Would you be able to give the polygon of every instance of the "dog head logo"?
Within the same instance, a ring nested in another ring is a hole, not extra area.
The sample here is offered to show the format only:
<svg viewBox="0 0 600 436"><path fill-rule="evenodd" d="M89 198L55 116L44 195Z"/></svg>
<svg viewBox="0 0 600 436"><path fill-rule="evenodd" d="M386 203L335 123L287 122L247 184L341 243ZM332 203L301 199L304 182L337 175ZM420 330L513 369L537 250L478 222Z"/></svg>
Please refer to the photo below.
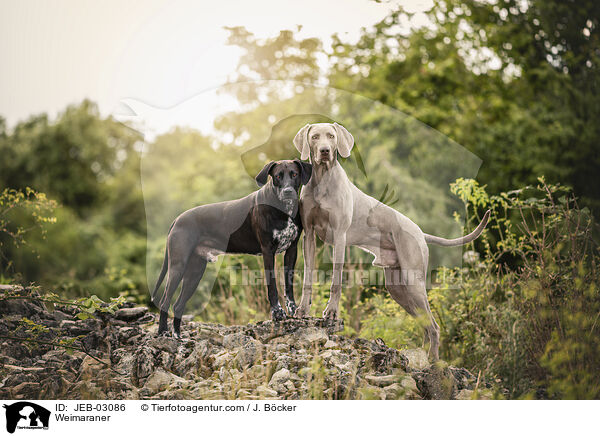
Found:
<svg viewBox="0 0 600 436"><path fill-rule="evenodd" d="M6 428L9 433L14 433L17 427L19 428L32 429L47 429L49 425L49 421L51 412L43 407L34 403L22 401L24 402L18 402L11 405L4 405L6 417Z"/></svg>

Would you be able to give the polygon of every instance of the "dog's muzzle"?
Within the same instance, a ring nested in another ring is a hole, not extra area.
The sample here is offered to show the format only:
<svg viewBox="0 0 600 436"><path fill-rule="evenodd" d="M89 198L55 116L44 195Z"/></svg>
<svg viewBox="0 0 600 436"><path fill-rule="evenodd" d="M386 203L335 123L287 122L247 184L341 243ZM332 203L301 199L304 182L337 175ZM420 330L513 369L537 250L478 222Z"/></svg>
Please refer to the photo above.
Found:
<svg viewBox="0 0 600 436"><path fill-rule="evenodd" d="M297 194L295 190L294 189L290 187L286 187L280 191L280 196L281 200L292 200L296 198L297 198Z"/></svg>

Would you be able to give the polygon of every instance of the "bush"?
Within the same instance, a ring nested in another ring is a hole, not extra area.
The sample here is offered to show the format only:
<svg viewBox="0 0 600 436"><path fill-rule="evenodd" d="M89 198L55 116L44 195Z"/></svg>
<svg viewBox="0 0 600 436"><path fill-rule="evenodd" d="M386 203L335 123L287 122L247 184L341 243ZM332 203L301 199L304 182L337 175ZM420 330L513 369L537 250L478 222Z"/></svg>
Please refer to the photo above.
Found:
<svg viewBox="0 0 600 436"><path fill-rule="evenodd" d="M596 376L600 370L600 344L595 333L600 307L597 265L599 258L598 245L592 237L593 223L589 210L579 207L571 191L561 186L547 184L541 178L539 185L488 197L484 189L471 180L458 180L451 188L464 200L472 221L478 218L476 212L479 208L491 208L493 212L490 226L491 232L482 241L484 256L461 270L450 271L446 287L431 290L432 304L441 321L443 358L459 359L470 368L483 370L487 376L499 378L511 397L530 396L546 398L600 398L600 384Z"/></svg>

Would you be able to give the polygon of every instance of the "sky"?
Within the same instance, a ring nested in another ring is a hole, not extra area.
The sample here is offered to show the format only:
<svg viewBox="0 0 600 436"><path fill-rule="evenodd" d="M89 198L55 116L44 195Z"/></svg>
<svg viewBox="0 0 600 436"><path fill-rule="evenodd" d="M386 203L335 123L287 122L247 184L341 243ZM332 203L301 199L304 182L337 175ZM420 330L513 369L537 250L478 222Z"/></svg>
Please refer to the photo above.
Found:
<svg viewBox="0 0 600 436"><path fill-rule="evenodd" d="M212 124L211 115L217 106L223 107L224 103L213 90L225 82L237 65L241 49L224 45L227 35L224 26L243 26L260 37L276 36L280 30L302 27L300 37L319 37L327 47L331 34L338 33L346 41L357 41L362 28L378 22L399 4L412 11L421 11L431 7L431 0L399 0L379 3L366 0L345 0L333 1L311 0L285 2L272 0L170 1L157 0L137 1L110 0L101 2L89 0L23 1L0 0L0 115L6 119L9 127L33 114L45 112L54 117L68 105L88 98L96 102L104 116L121 112L121 99L133 99L157 108L171 108L194 96L205 93L206 113L198 127L202 130Z"/></svg>

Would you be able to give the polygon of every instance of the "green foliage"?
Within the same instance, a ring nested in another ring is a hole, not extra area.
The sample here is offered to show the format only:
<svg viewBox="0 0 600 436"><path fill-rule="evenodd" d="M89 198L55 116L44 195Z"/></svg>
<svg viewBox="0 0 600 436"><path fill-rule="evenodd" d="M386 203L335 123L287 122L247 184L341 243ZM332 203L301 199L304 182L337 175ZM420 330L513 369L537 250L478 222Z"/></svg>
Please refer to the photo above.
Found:
<svg viewBox="0 0 600 436"><path fill-rule="evenodd" d="M345 43L336 35L329 56L332 65L328 75L330 85L364 95L404 111L440 131L475 153L485 161L478 178L494 192L507 191L515 187L535 183L537 177L543 174L553 183L559 182L573 186L584 203L592 206L598 216L600 197L599 184L591 183L600 166L596 145L600 132L597 121L600 114L598 104L600 76L597 27L600 23L600 5L594 1L574 2L535 0L507 0L500 3L474 0L435 1L432 8L425 13L430 24L425 26L414 25L415 15L400 7L380 22L364 30L358 43ZM410 150L407 157L413 165L424 166L437 158L427 145Z"/></svg>
<svg viewBox="0 0 600 436"><path fill-rule="evenodd" d="M491 226L499 236L495 241L485 235L485 256L462 269L448 272L445 285L430 292L432 304L441 321L443 336L442 348L446 358L460 357L461 363L473 368L484 368L488 376L500 378L512 397L533 393L554 398L600 398L600 385L594 377L600 367L600 349L594 333L596 320L600 311L599 278L596 265L600 259L598 245L592 237L592 220L589 210L579 208L571 191L561 186L549 185L541 178L537 186L489 197L475 181L458 181L453 190L463 194L469 213L488 206L493 210Z"/></svg>
<svg viewBox="0 0 600 436"><path fill-rule="evenodd" d="M76 316L80 319L84 320L95 316L96 313L107 313L114 314L117 309L124 303L125 299L123 296L115 297L111 298L107 304L96 295L91 295L90 297L78 299L72 302L80 308L80 312Z"/></svg>
<svg viewBox="0 0 600 436"><path fill-rule="evenodd" d="M45 223L56 223L56 218L53 213L57 205L55 201L49 200L44 193L37 192L28 187L23 190L18 190L6 188L0 193L0 256L5 257L3 250L4 241L7 236L16 247L27 243L26 235L33 230L37 229L41 230L41 236L45 238L46 232Z"/></svg>
<svg viewBox="0 0 600 436"><path fill-rule="evenodd" d="M0 135L0 189L1 195L0 214L0 245L2 252L0 263L2 274L27 284L34 282L47 286L56 286L72 295L88 295L90 286L97 293L106 298L131 289L131 283L115 283L104 271L127 270L129 282L133 283L138 292L145 289L145 218L139 173L140 157L139 152L140 134L110 118L101 118L95 105L87 100L78 105L69 107L52 122L45 116L32 117ZM25 236L29 251L18 248Z"/></svg>
<svg viewBox="0 0 600 436"><path fill-rule="evenodd" d="M17 288L1 291L0 300L22 299L33 300L45 303L48 309L52 311L55 305L78 308L79 312L75 315L82 320L93 318L99 313L114 313L125 301L124 297L112 298L108 303L103 301L95 295L85 298L73 300L66 300L51 292L39 293L37 288L32 292ZM26 317L22 317L20 324L11 335L1 335L2 339L20 342L30 349L34 349L42 345L63 348L67 354L73 354L74 350L82 352L103 365L108 364L91 355L79 341L83 339L85 335L59 338L55 340L46 340L57 335L57 331L50 327L35 322Z"/></svg>

